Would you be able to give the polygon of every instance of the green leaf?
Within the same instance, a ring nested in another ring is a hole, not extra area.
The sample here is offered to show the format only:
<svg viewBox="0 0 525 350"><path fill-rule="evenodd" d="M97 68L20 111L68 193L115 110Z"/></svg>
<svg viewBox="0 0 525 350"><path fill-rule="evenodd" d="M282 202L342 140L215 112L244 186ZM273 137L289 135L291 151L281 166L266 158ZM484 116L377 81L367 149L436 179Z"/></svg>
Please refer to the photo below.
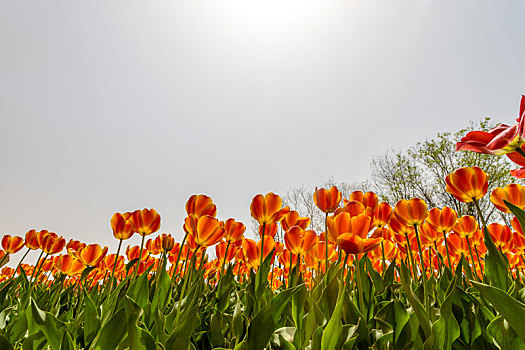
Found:
<svg viewBox="0 0 525 350"><path fill-rule="evenodd" d="M148 276L148 271L143 272L131 285L128 291L127 295L137 303L141 309L144 309L149 302L149 297Z"/></svg>
<svg viewBox="0 0 525 350"><path fill-rule="evenodd" d="M125 308L120 308L113 316L105 326L103 326L90 348L94 350L117 349L117 348L123 340L127 332L127 330L125 326L126 322L126 313Z"/></svg>
<svg viewBox="0 0 525 350"><path fill-rule="evenodd" d="M5 336L0 334L0 349L5 350L14 350L14 348L9 341Z"/></svg>
<svg viewBox="0 0 525 350"><path fill-rule="evenodd" d="M261 350L265 348L278 324L280 321L284 310L288 305L291 298L300 289L302 285L300 285L293 288L285 290L273 297L270 304L261 309L250 322L246 338L247 342L247 348L251 350Z"/></svg>
<svg viewBox="0 0 525 350"><path fill-rule="evenodd" d="M295 347L301 349L304 347L303 344L305 341L305 333L303 329L303 325L305 310L305 305L308 293L306 286L302 285L298 291L292 298L292 318L295 324L296 330L293 341Z"/></svg>
<svg viewBox="0 0 525 350"><path fill-rule="evenodd" d="M64 323L48 312L43 311L39 309L35 302L31 298L31 316L32 320L37 327L44 335L46 339L51 346L52 349L59 349L63 333L66 332L66 327Z"/></svg>
<svg viewBox="0 0 525 350"><path fill-rule="evenodd" d="M440 317L437 321L433 323L431 336L425 343L425 349L439 349L437 350L445 349L449 350L452 349L452 345L456 339L460 337L460 330L459 325L452 312L452 305L455 294L458 287L453 282L452 286L452 290L445 299L440 309Z"/></svg>
<svg viewBox="0 0 525 350"><path fill-rule="evenodd" d="M337 303L333 313L323 333L321 341L321 350L335 349L337 342L342 331L343 327L341 320L342 316L342 310L344 298L344 287L342 283L339 289L339 294Z"/></svg>
<svg viewBox="0 0 525 350"><path fill-rule="evenodd" d="M61 341L60 346L60 350L75 350L75 344L69 333L70 332L66 330L63 335Z"/></svg>
<svg viewBox="0 0 525 350"><path fill-rule="evenodd" d="M522 338L518 336L511 326L510 328L508 323L502 316L498 316L488 325L487 329L489 333L493 336L498 345L502 349L525 349L525 344Z"/></svg>
<svg viewBox="0 0 525 350"><path fill-rule="evenodd" d="M155 341L149 332L139 326L137 323L140 318L142 314L142 310L132 299L127 296L126 295L124 301L127 319L128 340L128 344L131 349L143 350L154 349L155 347Z"/></svg>
<svg viewBox="0 0 525 350"><path fill-rule="evenodd" d="M493 306L505 319L514 330L517 335L525 342L525 324L524 320L525 312L525 305L507 294L500 289L481 283L471 281L474 286L480 291L482 296L486 298Z"/></svg>
<svg viewBox="0 0 525 350"><path fill-rule="evenodd" d="M97 335L99 331L101 326L101 322L98 314L97 309L93 302L87 293L85 293L84 304L85 302L84 313L84 341L86 345L90 344L94 340Z"/></svg>
<svg viewBox="0 0 525 350"><path fill-rule="evenodd" d="M216 308L221 312L225 312L229 305L231 293L234 285L234 278L232 269L232 265L228 265L228 267L224 275L220 277L219 285L217 289L217 293L216 295L217 299L217 303Z"/></svg>
<svg viewBox="0 0 525 350"><path fill-rule="evenodd" d="M399 300L395 299L391 301L379 310L375 316L376 321L381 325L384 333L392 332L393 336L392 340L395 348L395 344L397 343L402 332L404 328L408 323L410 316L403 304Z"/></svg>
<svg viewBox="0 0 525 350"><path fill-rule="evenodd" d="M259 301L263 300L263 296L268 287L268 275L270 271L274 257L273 256L275 249L275 247L266 257L263 262L262 266L258 269L255 280L255 299Z"/></svg>
<svg viewBox="0 0 525 350"><path fill-rule="evenodd" d="M406 265L402 262L400 269L400 274L403 288L406 294L408 300L412 306L417 317L419 321L421 327L426 337L430 337L431 333L431 325L429 317L426 310L421 302L417 298L414 294L412 290L412 279L409 271Z"/></svg>
<svg viewBox="0 0 525 350"><path fill-rule="evenodd" d="M200 318L198 312L198 305L193 305L190 309L185 312L184 317L182 317L179 325L177 325L166 342L166 349L177 350L187 350L190 345L190 340L193 333L197 326L201 323Z"/></svg>

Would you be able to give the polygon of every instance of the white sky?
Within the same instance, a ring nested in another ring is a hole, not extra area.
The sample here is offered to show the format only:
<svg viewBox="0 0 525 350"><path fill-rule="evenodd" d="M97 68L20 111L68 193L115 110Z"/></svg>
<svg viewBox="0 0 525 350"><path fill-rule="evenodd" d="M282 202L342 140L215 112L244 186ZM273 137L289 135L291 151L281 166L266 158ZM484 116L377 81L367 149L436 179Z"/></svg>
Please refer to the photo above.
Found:
<svg viewBox="0 0 525 350"><path fill-rule="evenodd" d="M249 205L254 194L272 191L283 195L290 187L303 184L312 188L331 178L350 183L368 178L371 157L392 148L403 149L438 132L457 130L485 116L510 124L517 116L520 96L525 93L525 1L375 1L286 0L186 1L89 1L0 1L0 234L24 235L30 228L52 230L67 238L108 245L113 253L118 243L112 236L109 221L112 214L147 207L156 209L162 216L162 230L181 238L185 201L193 193L206 193L214 199L221 219L233 217L249 225ZM139 236L127 242L138 245Z"/></svg>

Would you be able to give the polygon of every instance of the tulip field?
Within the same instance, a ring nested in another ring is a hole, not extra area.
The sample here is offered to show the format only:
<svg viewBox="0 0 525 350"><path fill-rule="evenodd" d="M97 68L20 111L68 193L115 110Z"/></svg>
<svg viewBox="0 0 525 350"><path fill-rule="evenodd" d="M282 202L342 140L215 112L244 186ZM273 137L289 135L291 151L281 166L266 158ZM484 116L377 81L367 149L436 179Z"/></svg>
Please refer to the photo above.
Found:
<svg viewBox="0 0 525 350"><path fill-rule="evenodd" d="M336 187L316 189L312 199L325 216L325 232L309 230L310 219L284 205L277 193L255 195L249 208L258 225L257 239L246 238L246 226L232 218L221 220L217 217L217 209L209 195L193 195L186 202L186 218L183 224L184 238L178 243L171 234L161 233L161 217L153 208L113 214L109 223L119 244L117 252L109 252L102 242L91 244L65 239L52 231L31 229L24 235L3 235L0 257L0 349L325 349L525 349L525 187L516 183L488 192L488 176L480 167L458 168L446 177L446 191L461 203L472 203L478 214L459 216L451 207L431 208L420 198L400 198L397 203L382 202L376 193L356 191L345 199ZM521 168L511 172L517 178L525 177L525 96L521 99L520 114L514 126L502 124L489 132L477 131L468 133L457 145L457 150L507 156ZM480 201L489 201L499 210L512 215L511 224L486 222L479 205ZM128 246L125 241L134 235L141 236L141 246ZM39 254L37 261L27 261L26 256L32 249ZM276 240L277 230L284 234L283 243Z"/></svg>

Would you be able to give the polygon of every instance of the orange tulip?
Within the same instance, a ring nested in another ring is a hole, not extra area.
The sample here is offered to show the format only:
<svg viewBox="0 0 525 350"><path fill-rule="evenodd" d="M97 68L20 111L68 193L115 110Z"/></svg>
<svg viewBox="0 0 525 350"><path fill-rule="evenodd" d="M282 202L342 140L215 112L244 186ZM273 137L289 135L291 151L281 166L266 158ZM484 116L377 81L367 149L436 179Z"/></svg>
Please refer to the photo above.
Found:
<svg viewBox="0 0 525 350"><path fill-rule="evenodd" d="M28 248L32 250L40 249L40 246L37 239L37 231L33 229L29 231L28 231L25 236L25 243Z"/></svg>
<svg viewBox="0 0 525 350"><path fill-rule="evenodd" d="M126 255L129 261L131 261L135 259L138 259L140 254L140 247L138 246L134 246L132 247L128 246L126 250ZM141 260L145 260L149 255L148 251L147 250L143 250L142 253L140 261Z"/></svg>
<svg viewBox="0 0 525 350"><path fill-rule="evenodd" d="M519 233L523 236L525 236L523 229L522 229L521 225L516 217L513 217L511 220L511 224L514 230Z"/></svg>
<svg viewBox="0 0 525 350"><path fill-rule="evenodd" d="M175 243L174 239L171 234L168 234L164 233L157 237L156 236L155 242L156 246L162 251L160 252L167 252L171 251L174 247Z"/></svg>
<svg viewBox="0 0 525 350"><path fill-rule="evenodd" d="M263 235L263 229L264 231L264 235L267 236L275 237L276 234L278 229L278 224L276 223L268 223L270 224L261 225L259 226L258 231L260 237L264 236Z"/></svg>
<svg viewBox="0 0 525 350"><path fill-rule="evenodd" d="M337 259L337 254L335 250L335 245L330 243L328 243L328 247L326 247L327 242L323 241L320 241L319 238L317 243L312 249L308 251L307 255L311 258L317 263L318 262L324 261L326 249L328 248L328 256L330 261Z"/></svg>
<svg viewBox="0 0 525 350"><path fill-rule="evenodd" d="M388 224L393 214L393 212L392 208L389 203L385 202L381 202L374 210L373 217L372 226L377 227L382 227Z"/></svg>
<svg viewBox="0 0 525 350"><path fill-rule="evenodd" d="M60 255L57 260L56 265L59 270L63 273L69 276L73 276L81 274L85 267L85 266L82 262L70 255Z"/></svg>
<svg viewBox="0 0 525 350"><path fill-rule="evenodd" d="M86 244L81 242L77 240L70 239L66 246L66 251L67 249L68 254L76 257L77 252L86 246Z"/></svg>
<svg viewBox="0 0 525 350"><path fill-rule="evenodd" d="M238 248L235 246L230 244L229 248L228 246L228 242L227 241L223 241L218 244L215 247L216 254L217 258L220 261L221 265L223 261L227 263L231 261L235 256L237 252Z"/></svg>
<svg viewBox="0 0 525 350"><path fill-rule="evenodd" d="M342 195L337 188L338 187L333 186L329 190L323 189L325 188L316 189L313 196L314 201L316 205L322 212L327 213L333 213L338 207L342 197Z"/></svg>
<svg viewBox="0 0 525 350"><path fill-rule="evenodd" d="M334 212L335 216L341 213L345 212L349 213L351 217L366 213L366 208L361 202L355 201L349 201L342 207L338 207Z"/></svg>
<svg viewBox="0 0 525 350"><path fill-rule="evenodd" d="M503 253L507 253L511 251L513 247L513 236L512 232L508 226L496 223L492 223L488 225L487 224L487 228L491 237L495 244Z"/></svg>
<svg viewBox="0 0 525 350"><path fill-rule="evenodd" d="M213 202L211 198L205 195L192 195L188 200L185 207L188 216L194 215L192 216L200 217L206 215L210 216L215 217L217 213L216 205Z"/></svg>
<svg viewBox="0 0 525 350"><path fill-rule="evenodd" d="M160 215L153 209L144 209L140 210L136 210L132 213L131 218L134 227L134 231L144 236L148 235L157 231L160 227Z"/></svg>
<svg viewBox="0 0 525 350"><path fill-rule="evenodd" d="M427 205L422 199L418 198L413 198L409 200L402 199L397 202L394 209L394 213L401 223L408 226L420 226L424 221L428 214L427 209Z"/></svg>
<svg viewBox="0 0 525 350"><path fill-rule="evenodd" d="M241 240L246 229L245 225L241 222L237 222L232 218L229 219L224 222L224 228L225 232L224 237L227 242L232 242Z"/></svg>
<svg viewBox="0 0 525 350"><path fill-rule="evenodd" d="M221 240L224 235L223 223L217 219L209 215L205 215L198 218L195 223L195 219L191 219L191 217L187 217L185 221L194 221L184 227L189 228L189 234L194 240L197 245L201 247L208 247L214 245Z"/></svg>
<svg viewBox="0 0 525 350"><path fill-rule="evenodd" d="M284 250L282 254L279 257L279 263L284 266L287 273L290 266L291 263L293 267L297 264L298 256L297 254L293 254L290 250Z"/></svg>
<svg viewBox="0 0 525 350"><path fill-rule="evenodd" d="M376 248L380 244L383 239L381 238L367 238L363 239L358 235L350 233L344 233L338 236L337 240L337 244L345 253L350 254L358 254L365 253Z"/></svg>
<svg viewBox="0 0 525 350"><path fill-rule="evenodd" d="M351 201L356 201L360 202L367 208L369 208L373 210L378 206L379 201L378 197L375 193L370 191L363 194L363 192L361 191L355 191L350 194L349 199Z"/></svg>
<svg viewBox="0 0 525 350"><path fill-rule="evenodd" d="M525 208L525 187L518 184L510 184L503 188L499 187L495 188L490 195L490 199L496 208L506 213L511 213L510 208L509 210L503 201L504 200L511 203L522 209Z"/></svg>
<svg viewBox="0 0 525 350"><path fill-rule="evenodd" d="M274 239L270 236L265 236L264 241L264 252L261 260L261 249L262 241L256 242L250 239L244 239L242 245L242 250L244 255L246 259L246 264L250 267L255 269L260 266L260 261L265 259L275 247L275 243Z"/></svg>
<svg viewBox="0 0 525 350"><path fill-rule="evenodd" d="M114 237L120 240L125 240L130 238L134 233L134 227L133 222L131 219L131 213L127 213L123 214L119 213L115 213L111 219L111 225L113 232Z"/></svg>
<svg viewBox="0 0 525 350"><path fill-rule="evenodd" d="M282 199L278 196L271 192L264 196L261 194L256 195L253 199L250 207L251 215L260 225L279 222L283 219L284 215L290 211L289 207L282 208Z"/></svg>
<svg viewBox="0 0 525 350"><path fill-rule="evenodd" d="M50 255L53 255L58 253L62 251L65 246L66 243L64 238L63 237L59 237L54 233L49 232L48 234L44 235L43 236L41 247L43 251Z"/></svg>
<svg viewBox="0 0 525 350"><path fill-rule="evenodd" d="M456 225L454 226L453 231L459 236L465 238L469 238L473 236L478 230L478 224L474 216L466 215L459 218Z"/></svg>
<svg viewBox="0 0 525 350"><path fill-rule="evenodd" d="M24 240L22 237L16 236L4 235L1 242L3 248L7 254L13 254L19 251L24 245Z"/></svg>
<svg viewBox="0 0 525 350"><path fill-rule="evenodd" d="M468 203L481 198L487 193L488 187L488 175L483 170L478 167L464 167L456 170L446 177L446 191L460 201L466 203Z"/></svg>
<svg viewBox="0 0 525 350"><path fill-rule="evenodd" d="M441 233L446 233L450 232L455 225L457 221L457 214L452 208L444 206L441 210L438 208L432 208L428 213L426 220L430 226L431 226L437 231Z"/></svg>
<svg viewBox="0 0 525 350"><path fill-rule="evenodd" d="M282 229L286 232L287 231L292 227L294 226L298 226L304 229L305 229L310 225L311 219L307 217L300 217L298 212L293 210L292 210L284 216L282 221L281 222Z"/></svg>
<svg viewBox="0 0 525 350"><path fill-rule="evenodd" d="M456 257L460 257L462 255L466 258L468 258L469 254L469 250L468 245L466 239L463 238L455 234L452 234L448 236L448 243L451 251Z"/></svg>
<svg viewBox="0 0 525 350"><path fill-rule="evenodd" d="M146 243L145 247L149 254L152 255L156 255L160 254L161 250L159 245L157 245L157 240L155 239L149 239Z"/></svg>
<svg viewBox="0 0 525 350"><path fill-rule="evenodd" d="M433 228L428 222L426 222L419 228L421 229L420 233L422 241L422 245L425 246L429 247L434 246L434 244L438 245L442 243L444 238L442 234L438 231Z"/></svg>
<svg viewBox="0 0 525 350"><path fill-rule="evenodd" d="M371 219L367 216L363 214L358 215L352 218L349 213L344 212L339 214L334 217L328 217L327 223L328 229L328 235L331 240L336 243L339 236L345 233L349 233L360 236L362 238L366 237L370 229L370 223Z"/></svg>
<svg viewBox="0 0 525 350"><path fill-rule="evenodd" d="M285 233L284 238L285 243L288 250L289 250L294 254L303 255L313 248L317 242L318 239L317 236L313 230L305 230L299 226L294 226Z"/></svg>
<svg viewBox="0 0 525 350"><path fill-rule="evenodd" d="M104 268L109 271L111 271L115 266L115 272L118 274L125 270L125 264L124 257L122 256L118 256L118 259L116 254L107 254L102 261L103 261ZM116 267L115 264L115 259L116 261Z"/></svg>
<svg viewBox="0 0 525 350"><path fill-rule="evenodd" d="M78 259L88 266L97 266L101 260L105 257L108 249L107 247L102 248L97 244L90 244L80 250L77 254Z"/></svg>

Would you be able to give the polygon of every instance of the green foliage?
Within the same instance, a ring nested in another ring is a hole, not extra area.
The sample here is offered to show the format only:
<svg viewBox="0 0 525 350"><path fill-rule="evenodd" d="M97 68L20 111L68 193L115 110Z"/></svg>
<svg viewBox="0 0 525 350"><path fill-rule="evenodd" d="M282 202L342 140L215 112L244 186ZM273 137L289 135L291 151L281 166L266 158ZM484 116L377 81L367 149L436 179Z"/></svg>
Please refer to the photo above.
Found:
<svg viewBox="0 0 525 350"><path fill-rule="evenodd" d="M474 130L488 130L494 126L488 117L476 124L472 123L467 127L456 132L450 132L438 133L436 137L422 141L404 151L386 153L373 159L371 166L371 188L384 200L392 204L396 203L398 199L417 197L424 199L430 207L439 207L448 206L456 210L459 215L470 215L477 216L476 210L472 204L466 204L458 201L445 191L446 184L445 180L446 176L458 168L477 166L483 169L489 176L489 193L496 187L501 187L516 181L510 174L512 163L505 157L499 157L473 152L455 152L455 145L468 132ZM487 199L480 202L483 214L487 220L501 219L508 222L508 217L495 209Z"/></svg>

